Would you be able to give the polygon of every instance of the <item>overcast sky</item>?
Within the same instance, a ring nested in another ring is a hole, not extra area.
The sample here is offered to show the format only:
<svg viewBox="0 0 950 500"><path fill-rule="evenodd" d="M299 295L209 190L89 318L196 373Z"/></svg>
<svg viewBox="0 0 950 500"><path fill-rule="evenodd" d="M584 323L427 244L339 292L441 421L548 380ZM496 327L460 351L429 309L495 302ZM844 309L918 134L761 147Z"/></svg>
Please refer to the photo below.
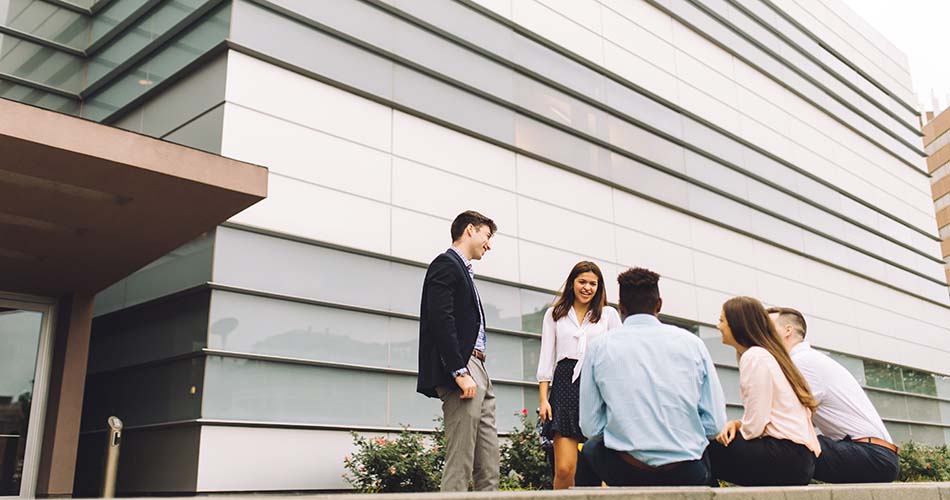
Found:
<svg viewBox="0 0 950 500"><path fill-rule="evenodd" d="M947 34L950 23L950 0L842 0L908 56L913 81L921 109L928 110L933 108L931 95L935 93L939 108L947 108L950 97L950 45Z"/></svg>

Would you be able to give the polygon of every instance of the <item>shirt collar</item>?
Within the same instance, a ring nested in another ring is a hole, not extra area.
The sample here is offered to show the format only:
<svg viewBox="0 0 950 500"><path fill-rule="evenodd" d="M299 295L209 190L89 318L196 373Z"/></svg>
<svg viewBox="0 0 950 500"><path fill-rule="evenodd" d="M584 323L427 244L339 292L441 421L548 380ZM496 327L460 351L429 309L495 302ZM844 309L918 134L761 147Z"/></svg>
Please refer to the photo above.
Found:
<svg viewBox="0 0 950 500"><path fill-rule="evenodd" d="M657 317L653 315L649 314L644 314L635 314L627 317L623 322L624 326L645 325L657 325L661 323Z"/></svg>
<svg viewBox="0 0 950 500"><path fill-rule="evenodd" d="M811 347L808 341L803 340L803 341L794 346L789 352L789 356L793 356L798 353L811 349Z"/></svg>
<svg viewBox="0 0 950 500"><path fill-rule="evenodd" d="M450 250L460 257L463 262L464 265L470 270L472 269L472 265L470 261L466 258L462 252L455 247L450 245L449 250Z"/></svg>
<svg viewBox="0 0 950 500"><path fill-rule="evenodd" d="M573 320L579 327L583 325L584 321L588 320L592 314L592 312L588 307L588 310L583 318L578 318L574 309L573 306L568 309L568 317Z"/></svg>

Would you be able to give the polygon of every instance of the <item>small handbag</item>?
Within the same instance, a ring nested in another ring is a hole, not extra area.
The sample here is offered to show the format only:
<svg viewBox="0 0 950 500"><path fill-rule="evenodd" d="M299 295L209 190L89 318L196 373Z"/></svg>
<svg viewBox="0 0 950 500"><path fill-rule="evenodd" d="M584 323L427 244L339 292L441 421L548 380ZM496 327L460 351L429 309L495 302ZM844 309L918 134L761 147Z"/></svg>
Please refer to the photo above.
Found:
<svg viewBox="0 0 950 500"><path fill-rule="evenodd" d="M540 409L538 409L537 413L539 417L539 423L538 427L539 441L541 448L546 452L553 451L554 444L553 440L554 438L553 419L541 420L540 417Z"/></svg>

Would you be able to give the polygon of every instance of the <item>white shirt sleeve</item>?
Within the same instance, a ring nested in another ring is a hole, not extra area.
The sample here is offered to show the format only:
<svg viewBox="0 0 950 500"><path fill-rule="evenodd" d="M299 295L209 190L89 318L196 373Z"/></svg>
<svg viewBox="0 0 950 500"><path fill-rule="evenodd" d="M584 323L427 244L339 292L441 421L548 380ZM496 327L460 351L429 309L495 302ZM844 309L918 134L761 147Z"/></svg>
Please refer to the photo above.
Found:
<svg viewBox="0 0 950 500"><path fill-rule="evenodd" d="M557 328L556 323L553 318L553 308L548 308L543 316L541 346L537 372L537 382L552 381L555 368L556 354L556 338Z"/></svg>

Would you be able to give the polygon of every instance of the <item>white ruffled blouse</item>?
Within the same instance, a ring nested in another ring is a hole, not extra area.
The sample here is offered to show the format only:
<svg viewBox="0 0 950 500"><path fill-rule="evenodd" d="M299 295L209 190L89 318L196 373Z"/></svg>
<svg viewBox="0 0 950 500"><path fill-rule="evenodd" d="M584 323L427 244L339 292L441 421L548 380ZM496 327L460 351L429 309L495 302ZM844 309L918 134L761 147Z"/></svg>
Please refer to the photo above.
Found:
<svg viewBox="0 0 950 500"><path fill-rule="evenodd" d="M584 354L589 340L602 334L611 329L620 327L622 323L619 313L612 306L604 306L600 320L596 323L589 322L590 312L584 317L583 321L579 321L574 311L573 307L569 309L568 314L557 321L553 320L553 307L547 309L543 318L541 349L537 373L538 382L552 382L556 364L563 359L578 359L572 378L572 382L578 379L583 361Z"/></svg>

